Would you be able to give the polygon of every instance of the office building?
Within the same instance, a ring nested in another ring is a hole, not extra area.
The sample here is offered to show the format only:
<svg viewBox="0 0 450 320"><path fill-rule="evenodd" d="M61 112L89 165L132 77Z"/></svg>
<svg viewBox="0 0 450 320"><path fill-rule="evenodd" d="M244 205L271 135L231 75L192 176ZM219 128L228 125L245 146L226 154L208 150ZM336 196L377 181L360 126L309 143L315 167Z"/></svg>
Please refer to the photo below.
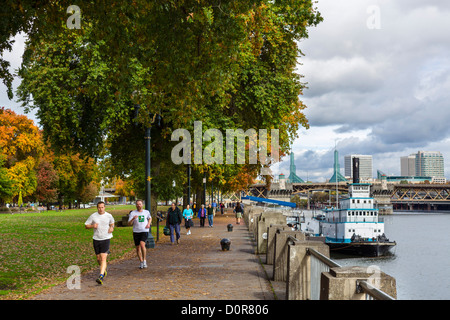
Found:
<svg viewBox="0 0 450 320"><path fill-rule="evenodd" d="M444 160L442 155L440 152L428 151L419 151L415 156L415 175L420 176L429 176L439 178L444 177Z"/></svg>
<svg viewBox="0 0 450 320"><path fill-rule="evenodd" d="M401 176L416 176L416 170L415 172L416 163L415 165L416 155L414 154L412 154L408 156L404 156L400 158L401 166Z"/></svg>
<svg viewBox="0 0 450 320"><path fill-rule="evenodd" d="M353 158L359 158L359 178L362 180L368 180L373 178L372 156L370 155L360 155L357 154L353 155L347 155L344 157L345 165L345 176L348 177L353 178L353 171L352 173L353 168L352 164Z"/></svg>

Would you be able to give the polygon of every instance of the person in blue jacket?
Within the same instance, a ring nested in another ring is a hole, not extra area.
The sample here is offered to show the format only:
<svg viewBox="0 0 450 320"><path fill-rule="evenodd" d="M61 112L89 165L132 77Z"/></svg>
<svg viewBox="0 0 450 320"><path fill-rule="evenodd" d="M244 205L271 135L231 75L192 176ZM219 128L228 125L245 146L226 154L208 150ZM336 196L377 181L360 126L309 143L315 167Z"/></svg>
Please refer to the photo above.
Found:
<svg viewBox="0 0 450 320"><path fill-rule="evenodd" d="M185 219L185 226L187 231L187 235L190 235L191 233L190 229L192 221L193 215L193 211L194 210L190 209L190 205L188 204L186 208L186 209L183 210L183 216Z"/></svg>
<svg viewBox="0 0 450 320"><path fill-rule="evenodd" d="M198 216L200 219L200 227L204 227L206 217L207 213L207 212L205 208L204 204L202 204L201 207L198 212Z"/></svg>

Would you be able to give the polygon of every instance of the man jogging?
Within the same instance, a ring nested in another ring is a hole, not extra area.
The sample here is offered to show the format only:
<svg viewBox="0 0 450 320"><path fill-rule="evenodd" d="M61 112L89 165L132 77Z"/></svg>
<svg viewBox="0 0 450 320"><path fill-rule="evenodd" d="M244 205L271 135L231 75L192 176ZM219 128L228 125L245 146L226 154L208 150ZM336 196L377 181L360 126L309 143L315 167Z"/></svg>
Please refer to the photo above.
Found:
<svg viewBox="0 0 450 320"><path fill-rule="evenodd" d="M107 273L106 269L107 267L107 257L109 253L110 240L113 236L112 233L114 229L114 220L113 216L105 211L105 203L101 201L97 203L97 212L92 214L85 222L85 229L94 229L93 238L93 243L94 249L100 269L100 274L96 281L96 282L103 285L103 280Z"/></svg>
<svg viewBox="0 0 450 320"><path fill-rule="evenodd" d="M145 242L147 239L151 224L152 219L149 211L143 209L143 200L136 200L136 210L131 211L129 215L128 225L133 225L133 237L136 248L137 255L140 262L139 269L147 268L146 257L146 251Z"/></svg>

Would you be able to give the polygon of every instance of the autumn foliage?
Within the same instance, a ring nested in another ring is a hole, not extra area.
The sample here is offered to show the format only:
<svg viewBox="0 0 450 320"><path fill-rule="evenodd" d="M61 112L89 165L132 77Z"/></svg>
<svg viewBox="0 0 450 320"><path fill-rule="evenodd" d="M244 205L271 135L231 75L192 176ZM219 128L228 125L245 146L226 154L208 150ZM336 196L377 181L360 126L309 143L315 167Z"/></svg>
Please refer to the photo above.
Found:
<svg viewBox="0 0 450 320"><path fill-rule="evenodd" d="M2 154L6 156L4 166L7 170L7 175L11 182L12 197L18 196L20 191L24 197L33 193L36 189L37 184L36 175L36 168L38 159L42 155L44 150L40 133L38 128L34 125L33 121L22 115L18 115L8 109L2 108L0 111L0 149Z"/></svg>
<svg viewBox="0 0 450 320"><path fill-rule="evenodd" d="M44 143L42 133L32 120L23 115L18 115L10 109L0 108L0 203L11 202L16 202L20 192L27 201L36 201L46 204L57 202L61 205L65 202L70 204L76 200L85 200L87 195L93 199L98 192L97 184L98 180L97 167L93 159L88 157L83 157L79 154L63 152L55 154L49 144Z"/></svg>

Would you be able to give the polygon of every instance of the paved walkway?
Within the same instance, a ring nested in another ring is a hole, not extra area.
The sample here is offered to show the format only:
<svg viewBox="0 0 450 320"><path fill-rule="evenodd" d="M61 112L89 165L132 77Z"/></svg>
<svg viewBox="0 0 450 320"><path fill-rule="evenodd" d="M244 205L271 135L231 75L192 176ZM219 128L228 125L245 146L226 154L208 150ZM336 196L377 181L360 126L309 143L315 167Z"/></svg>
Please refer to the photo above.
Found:
<svg viewBox="0 0 450 320"><path fill-rule="evenodd" d="M134 251L130 258L108 264L108 274L102 286L98 285L95 280L98 275L98 269L81 275L81 289L68 289L65 283L48 289L30 299L61 300L97 300L101 299L110 300L144 299L181 300L273 300L280 296L280 288L274 288L268 278L266 270L271 268L264 268L260 261L266 257L255 255L255 241L242 220L239 226L235 222L234 216L231 212L224 215L217 214L214 220L214 225L211 229L206 221L204 229L199 227L199 220L195 219L195 225L191 230L192 234L187 236L184 226L181 230L181 244L172 246L168 236L163 236L153 249L148 249L147 254L148 269L138 269L139 263ZM223 237L231 240L231 251L221 251L220 241ZM228 232L227 227L229 223L233 223L233 232ZM113 250L114 240L112 240L111 249Z"/></svg>

